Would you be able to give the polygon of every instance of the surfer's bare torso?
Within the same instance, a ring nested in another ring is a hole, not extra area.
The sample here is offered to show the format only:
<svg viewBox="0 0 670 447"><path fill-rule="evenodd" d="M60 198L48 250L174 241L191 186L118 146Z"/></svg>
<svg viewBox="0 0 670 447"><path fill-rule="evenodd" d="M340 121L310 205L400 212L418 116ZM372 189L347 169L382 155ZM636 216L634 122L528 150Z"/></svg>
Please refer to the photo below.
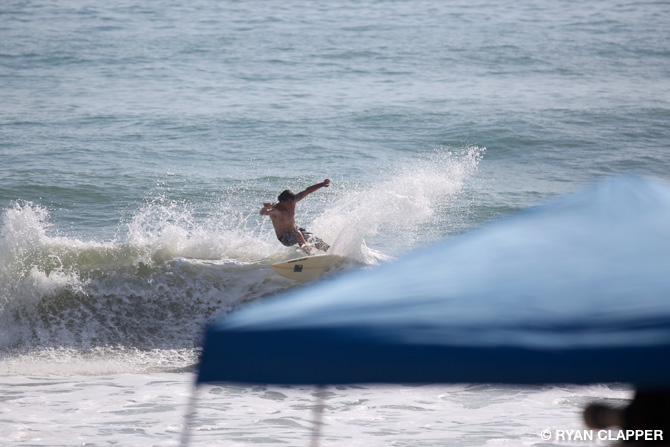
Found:
<svg viewBox="0 0 670 447"><path fill-rule="evenodd" d="M285 234L297 229L295 218L295 207L297 200L280 202L273 204L268 202L264 204L264 208L260 211L262 215L268 215L270 218L274 227L278 240ZM262 210L268 210L265 212Z"/></svg>

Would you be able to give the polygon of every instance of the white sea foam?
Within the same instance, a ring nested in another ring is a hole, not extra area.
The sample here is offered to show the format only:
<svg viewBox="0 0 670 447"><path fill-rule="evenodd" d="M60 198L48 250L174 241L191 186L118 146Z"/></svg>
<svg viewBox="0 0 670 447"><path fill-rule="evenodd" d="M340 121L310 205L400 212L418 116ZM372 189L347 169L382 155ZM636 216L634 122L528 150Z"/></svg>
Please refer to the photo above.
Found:
<svg viewBox="0 0 670 447"><path fill-rule="evenodd" d="M158 350L152 366L159 369L173 353L191 350L190 361L194 361L202 327L210 318L232 310L243 303L279 293L297 285L274 274L269 264L295 255L294 251L279 244L267 219L258 215L255 205L250 211L241 211L224 202L216 204L214 213L207 215L200 214L182 201L169 200L160 195L149 201L119 228L125 237L113 241L101 242L58 234L47 209L32 203L18 203L3 213L0 255L3 260L0 310L1 332L0 349L15 356L10 370L16 372L39 369L40 358L49 363L60 356L71 362L56 362L58 373L67 374L67 365L82 365L83 369L72 367L71 373L86 373L86 364L91 371L119 371L151 368L152 362L135 355L135 361L118 361L119 352ZM413 244L412 231L422 225L427 229L437 220L451 219L454 213L443 213L441 208L457 200L467 182L476 171L483 149L471 147L458 151L436 150L380 175L371 186L341 185L328 191L329 195L317 195L299 204L299 218L317 216L306 224L317 235L332 244L331 252L345 256L349 261L341 269L371 265L390 259L380 248L367 246L366 239L382 233L396 250ZM183 367L185 361L175 361L172 366Z"/></svg>
<svg viewBox="0 0 670 447"><path fill-rule="evenodd" d="M153 206L141 212L130 227L128 241L100 243L50 235L49 213L35 204L21 204L5 212L3 222L1 285L0 316L1 327L0 350L20 356L28 354L34 358L46 358L39 353L48 351L49 362L57 354L73 360L78 350L90 359L92 350L105 348L113 359L116 347L141 350L154 349L170 351L197 348L203 322L219 313L229 311L236 305L293 286L285 279L273 276L267 263L228 258L237 254L224 251L226 234L217 234L194 227L185 212ZM192 256L219 259L217 266L179 261ZM134 365L115 362L120 371L152 363L138 360ZM166 217L155 226L144 224L147 215ZM158 354L154 367L161 367L163 356ZM91 369L96 370L95 362L89 362ZM263 241L255 241L257 246L263 247ZM174 366L184 366L179 361Z"/></svg>
<svg viewBox="0 0 670 447"><path fill-rule="evenodd" d="M605 399L611 404L624 405L633 393L626 387L601 385L528 387L492 385L343 386L315 389L311 387L245 386L232 385L203 386L197 394L195 419L189 427L190 445L231 446L241 447L256 444L284 443L290 445L309 445L316 422L315 408L321 403L323 407L319 429L321 446L381 446L508 445L547 446L541 434L544 430L575 430L584 428L580 412L587 403ZM103 437L124 445L160 445L177 446L184 427L192 385L188 375L153 373L153 374L74 376L70 378L10 377L5 380L12 390L7 399L13 410L11 417L17 423L0 425L0 438L15 445L72 445L74 435L80 444L97 444Z"/></svg>
<svg viewBox="0 0 670 447"><path fill-rule="evenodd" d="M468 181L472 180L485 149L477 147L468 147L461 150L440 149L411 160L400 166L391 167L385 172L376 174L372 185L361 188L351 188L325 210L313 223L315 231L333 240L332 247L333 252L361 262L369 263L389 259L384 254L366 247L365 238L383 231L392 250L400 252L416 245L418 232L431 233L431 227L448 225L450 220L458 218L457 202ZM427 238L434 240L440 237L436 231Z"/></svg>

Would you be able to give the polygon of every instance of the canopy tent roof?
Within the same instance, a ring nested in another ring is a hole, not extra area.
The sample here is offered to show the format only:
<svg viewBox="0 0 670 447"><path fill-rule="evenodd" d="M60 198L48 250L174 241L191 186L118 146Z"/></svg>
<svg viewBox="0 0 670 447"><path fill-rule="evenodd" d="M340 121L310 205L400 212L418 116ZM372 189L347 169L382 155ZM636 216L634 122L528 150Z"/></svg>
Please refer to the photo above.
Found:
<svg viewBox="0 0 670 447"><path fill-rule="evenodd" d="M197 383L229 381L235 382L293 384L484 382L529 384L554 383L630 382L639 386L661 387L670 385L670 253L670 186L655 179L632 177L609 179L578 193L535 208L375 268L344 274L254 305L220 319L207 327Z"/></svg>

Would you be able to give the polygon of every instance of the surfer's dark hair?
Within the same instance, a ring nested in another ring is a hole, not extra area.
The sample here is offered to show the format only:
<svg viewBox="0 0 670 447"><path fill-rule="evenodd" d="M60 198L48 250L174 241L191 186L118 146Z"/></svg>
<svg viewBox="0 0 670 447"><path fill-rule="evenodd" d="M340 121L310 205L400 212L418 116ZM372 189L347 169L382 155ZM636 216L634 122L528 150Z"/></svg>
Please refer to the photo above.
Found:
<svg viewBox="0 0 670 447"><path fill-rule="evenodd" d="M278 196L278 200L281 202L285 201L294 200L295 198L295 194L290 190L285 190Z"/></svg>

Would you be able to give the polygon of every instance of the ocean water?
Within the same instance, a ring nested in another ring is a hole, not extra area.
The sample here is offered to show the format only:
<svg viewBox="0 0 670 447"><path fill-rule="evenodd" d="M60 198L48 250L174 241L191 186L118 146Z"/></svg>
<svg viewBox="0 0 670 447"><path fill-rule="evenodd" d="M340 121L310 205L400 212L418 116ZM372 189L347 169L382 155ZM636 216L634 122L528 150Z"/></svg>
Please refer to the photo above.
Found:
<svg viewBox="0 0 670 447"><path fill-rule="evenodd" d="M287 187L297 191L330 177L332 183L298 204L298 222L328 242L348 260L333 276L351 269L369 269L436 241L454 237L607 176L631 172L670 180L670 10L665 2L560 1L526 0L507 5L481 1L336 0L331 2L201 0L185 2L6 0L0 9L0 446L178 445L189 403L202 328L210 319L300 286L273 273L269 264L295 255L276 241L270 222L257 214L261 206ZM558 440L542 440L541 429L581 429L580 409L593 398L623 403L633 392L624 385L520 387L465 384L453 385L332 387L321 391L303 387L251 387L227 385L199 389L191 440L193 445L308 445L314 424L314 407L322 401L321 444L379 446L566 445Z"/></svg>

